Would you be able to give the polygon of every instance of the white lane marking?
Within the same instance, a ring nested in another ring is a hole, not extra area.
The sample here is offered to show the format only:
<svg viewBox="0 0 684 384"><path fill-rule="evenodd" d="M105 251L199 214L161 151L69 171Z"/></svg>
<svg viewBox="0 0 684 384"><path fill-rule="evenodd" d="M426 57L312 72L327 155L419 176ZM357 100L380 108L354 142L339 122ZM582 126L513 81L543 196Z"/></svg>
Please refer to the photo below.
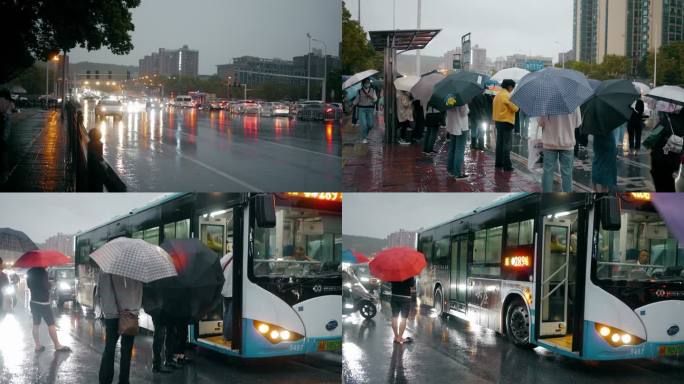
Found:
<svg viewBox="0 0 684 384"><path fill-rule="evenodd" d="M181 157L196 164L217 174L242 186L246 188L251 192L262 192L261 189L237 178L213 167L196 159L177 151L176 150L176 154Z"/></svg>

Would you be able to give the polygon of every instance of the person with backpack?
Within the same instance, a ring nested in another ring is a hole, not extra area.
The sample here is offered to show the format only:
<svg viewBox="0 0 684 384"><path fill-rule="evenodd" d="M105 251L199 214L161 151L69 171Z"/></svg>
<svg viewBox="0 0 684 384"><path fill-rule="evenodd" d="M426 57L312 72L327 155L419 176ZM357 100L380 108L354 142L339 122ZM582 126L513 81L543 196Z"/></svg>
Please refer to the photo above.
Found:
<svg viewBox="0 0 684 384"><path fill-rule="evenodd" d="M357 96L354 100L354 105L357 111L358 121L361 128L361 138L362 143L367 144L368 142L368 136L374 125L376 103L378 102L378 97L375 90L371 86L370 79L364 79L362 82L362 87L358 92Z"/></svg>

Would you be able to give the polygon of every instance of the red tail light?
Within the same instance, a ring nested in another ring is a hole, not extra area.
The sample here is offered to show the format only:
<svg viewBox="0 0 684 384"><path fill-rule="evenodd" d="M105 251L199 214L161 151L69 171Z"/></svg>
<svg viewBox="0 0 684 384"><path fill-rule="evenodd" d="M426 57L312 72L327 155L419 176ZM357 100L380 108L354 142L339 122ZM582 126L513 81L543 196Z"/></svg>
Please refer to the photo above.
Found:
<svg viewBox="0 0 684 384"><path fill-rule="evenodd" d="M326 113L329 113L333 111L333 109L332 108L328 108L326 111Z"/></svg>

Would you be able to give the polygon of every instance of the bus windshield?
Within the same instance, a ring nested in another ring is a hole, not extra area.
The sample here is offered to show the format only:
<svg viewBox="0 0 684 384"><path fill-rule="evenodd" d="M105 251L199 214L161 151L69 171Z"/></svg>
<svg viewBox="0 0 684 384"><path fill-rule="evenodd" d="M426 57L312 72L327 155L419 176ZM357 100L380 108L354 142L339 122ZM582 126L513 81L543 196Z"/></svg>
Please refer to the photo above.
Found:
<svg viewBox="0 0 684 384"><path fill-rule="evenodd" d="M276 206L276 226L272 228L261 228L257 226L255 230L252 268L255 277L315 277L337 272L340 264L341 252L341 216L312 209Z"/></svg>
<svg viewBox="0 0 684 384"><path fill-rule="evenodd" d="M667 228L666 224L659 214L653 210L635 210L623 209L621 219L621 229L617 231L606 231L601 228L598 232L597 245L595 249L596 266L595 275L598 280L606 282L610 281L633 282L651 282L680 281L684 280L684 248Z"/></svg>

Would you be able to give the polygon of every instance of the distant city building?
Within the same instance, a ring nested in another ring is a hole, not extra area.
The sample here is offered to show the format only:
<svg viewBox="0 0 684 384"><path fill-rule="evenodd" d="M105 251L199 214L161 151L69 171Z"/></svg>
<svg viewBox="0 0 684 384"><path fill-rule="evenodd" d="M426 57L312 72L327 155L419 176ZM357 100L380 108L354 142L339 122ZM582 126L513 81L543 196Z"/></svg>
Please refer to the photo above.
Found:
<svg viewBox="0 0 684 384"><path fill-rule="evenodd" d="M456 48L448 51L444 54L443 59L444 57L443 69L454 69L455 61L456 60L460 62L455 65L462 65L461 58L461 54L462 52L461 47L456 47Z"/></svg>
<svg viewBox="0 0 684 384"><path fill-rule="evenodd" d="M562 52L558 54L558 63L560 64L565 63L576 60L575 57L575 52L574 50L570 50L566 52Z"/></svg>
<svg viewBox="0 0 684 384"><path fill-rule="evenodd" d="M73 257L74 253L74 236L62 233L59 233L46 239L44 243L40 244L40 248L45 249L51 249L56 250L68 256Z"/></svg>
<svg viewBox="0 0 684 384"><path fill-rule="evenodd" d="M152 76L156 75L163 76L182 76L197 77L199 65L199 51L189 49L186 44L182 48L173 50L162 48L157 52L152 53L139 60L139 76Z"/></svg>
<svg viewBox="0 0 684 384"><path fill-rule="evenodd" d="M616 55L625 56L630 58L633 72L648 53L672 42L684 40L684 0L628 0L620 1L598 0L574 0L574 16L573 43L576 60L592 63L601 63L606 55Z"/></svg>
<svg viewBox="0 0 684 384"><path fill-rule="evenodd" d="M405 247L416 248L417 236L418 235L417 231L412 231L400 229L399 231L391 233L387 237L387 247Z"/></svg>
<svg viewBox="0 0 684 384"><path fill-rule="evenodd" d="M489 71L490 69L487 64L487 60L486 49L482 48L476 45L471 48L471 62L470 69L471 71L484 73Z"/></svg>

